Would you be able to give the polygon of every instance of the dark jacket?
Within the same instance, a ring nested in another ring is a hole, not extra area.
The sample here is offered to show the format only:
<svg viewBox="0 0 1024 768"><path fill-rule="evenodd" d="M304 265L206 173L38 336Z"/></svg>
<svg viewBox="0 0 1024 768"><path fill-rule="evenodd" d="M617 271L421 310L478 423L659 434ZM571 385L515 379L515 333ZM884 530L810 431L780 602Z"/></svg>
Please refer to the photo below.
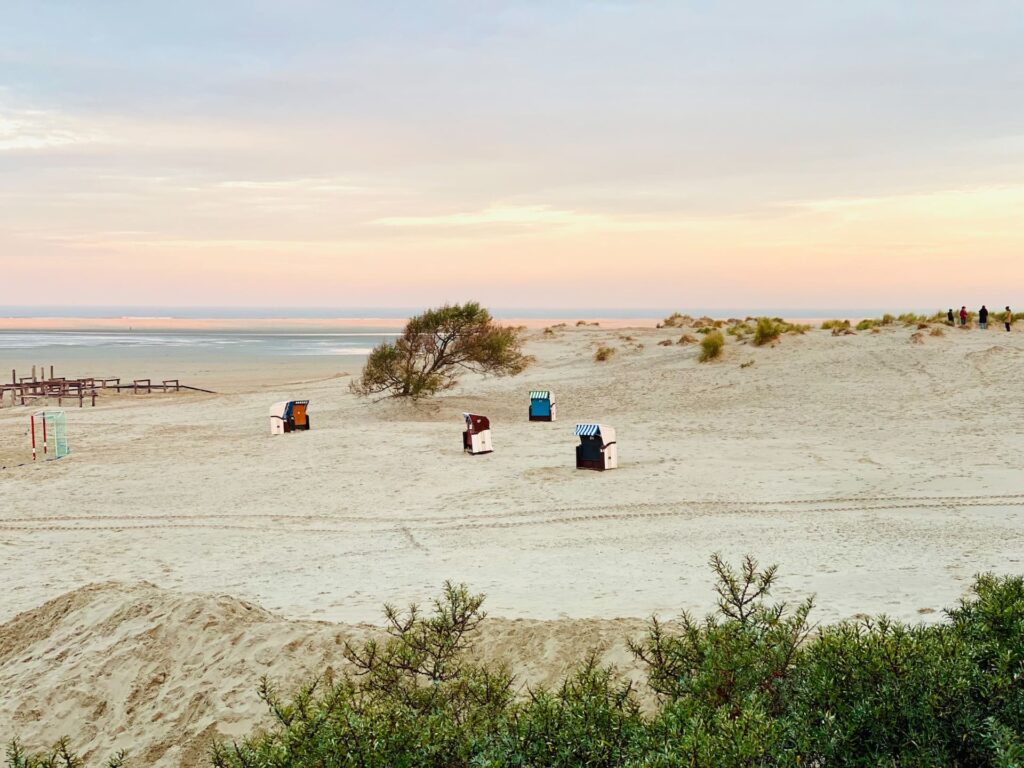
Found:
<svg viewBox="0 0 1024 768"><path fill-rule="evenodd" d="M988 318L989 312L986 307L983 306L979 312L979 322L986 323Z"/></svg>

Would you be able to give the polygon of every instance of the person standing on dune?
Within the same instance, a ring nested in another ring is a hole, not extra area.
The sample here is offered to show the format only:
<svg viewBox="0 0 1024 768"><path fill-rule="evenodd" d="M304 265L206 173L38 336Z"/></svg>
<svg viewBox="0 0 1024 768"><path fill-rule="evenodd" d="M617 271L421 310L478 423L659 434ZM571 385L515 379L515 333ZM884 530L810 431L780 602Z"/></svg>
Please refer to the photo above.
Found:
<svg viewBox="0 0 1024 768"><path fill-rule="evenodd" d="M955 325L954 314L952 308L949 308L947 315L947 323L951 326Z"/></svg>
<svg viewBox="0 0 1024 768"><path fill-rule="evenodd" d="M966 308L967 307L963 305L959 313L960 321L961 326L966 326L967 324L968 314Z"/></svg>
<svg viewBox="0 0 1024 768"><path fill-rule="evenodd" d="M1006 331L1010 333L1013 320L1013 314L1010 307L1006 306L1005 310L1004 321Z"/></svg>
<svg viewBox="0 0 1024 768"><path fill-rule="evenodd" d="M980 329L985 330L987 329L987 323L989 312L984 304L979 311L979 323Z"/></svg>

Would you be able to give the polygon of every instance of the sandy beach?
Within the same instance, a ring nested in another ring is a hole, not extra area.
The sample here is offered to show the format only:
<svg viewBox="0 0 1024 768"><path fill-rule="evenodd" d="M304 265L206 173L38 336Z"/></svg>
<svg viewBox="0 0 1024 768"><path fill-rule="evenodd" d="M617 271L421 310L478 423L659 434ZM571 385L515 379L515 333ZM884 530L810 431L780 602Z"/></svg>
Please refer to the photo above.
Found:
<svg viewBox="0 0 1024 768"><path fill-rule="evenodd" d="M761 349L729 340L721 362L698 364L695 345L658 345L681 334L680 329L567 327L549 335L531 329L527 350L538 362L518 378L466 377L454 391L422 404L360 401L347 390L360 358L297 358L239 370L230 360L197 363L196 375L218 394L106 395L95 408L67 408L72 456L31 465L26 434L30 408L0 408L0 539L5 587L0 609L1 732L50 741L65 730L93 734L85 750L122 746L146 753L152 765L194 764L206 738L241 734L263 715L251 686L262 672L290 682L340 657L338 639L370 632L383 603L430 599L448 578L485 593L492 622L479 649L482 654L511 654L525 681L551 680L587 647L603 647L609 659L629 666L623 642L651 614L703 613L713 605L707 558L715 551L735 560L746 552L781 566L780 599L817 595L817 622L882 612L908 621L933 621L962 595L976 572L1020 573L1024 556L1024 489L1020 484L1024 407L1015 384L1024 354L1024 334L953 330L912 344L910 327L838 337L817 329ZM620 469L603 474L574 469L575 422L603 422L618 429ZM267 407L288 397L311 400L311 432L270 437ZM490 416L496 452L475 458L461 453L462 411ZM553 389L559 421L527 423L528 390ZM602 343L618 350L608 363L596 363L592 353ZM94 361L114 371L117 359Z"/></svg>

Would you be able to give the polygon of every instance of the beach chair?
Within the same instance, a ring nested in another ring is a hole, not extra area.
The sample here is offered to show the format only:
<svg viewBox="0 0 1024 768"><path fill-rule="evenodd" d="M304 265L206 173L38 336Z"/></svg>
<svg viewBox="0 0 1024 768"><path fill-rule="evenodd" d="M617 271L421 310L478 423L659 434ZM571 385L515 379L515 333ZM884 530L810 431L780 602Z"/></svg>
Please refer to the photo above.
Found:
<svg viewBox="0 0 1024 768"><path fill-rule="evenodd" d="M529 421L555 422L557 415L557 406L552 400L550 390L530 391Z"/></svg>
<svg viewBox="0 0 1024 768"><path fill-rule="evenodd" d="M466 429L463 433L463 450L472 455L486 454L493 452L489 420L487 417L468 413L463 413Z"/></svg>
<svg viewBox="0 0 1024 768"><path fill-rule="evenodd" d="M270 431L272 435L282 434L295 431L302 431L310 429L310 420L308 412L309 400L300 400L298 401L283 401L273 404L270 408Z"/></svg>
<svg viewBox="0 0 1024 768"><path fill-rule="evenodd" d="M576 468L589 469L601 471L617 468L617 448L616 437L614 428L599 424L576 424L575 433L580 438L580 443L576 448Z"/></svg>

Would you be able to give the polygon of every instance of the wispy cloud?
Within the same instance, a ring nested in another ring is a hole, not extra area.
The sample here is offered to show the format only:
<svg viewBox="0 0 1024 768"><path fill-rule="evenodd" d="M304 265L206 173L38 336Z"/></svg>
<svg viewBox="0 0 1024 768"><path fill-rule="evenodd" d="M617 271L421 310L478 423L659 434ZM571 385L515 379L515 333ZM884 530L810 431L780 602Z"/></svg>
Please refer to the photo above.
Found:
<svg viewBox="0 0 1024 768"><path fill-rule="evenodd" d="M0 152L25 151L77 146L95 143L103 139L100 133L72 118L53 112L33 110L23 110L17 111L0 108Z"/></svg>
<svg viewBox="0 0 1024 768"><path fill-rule="evenodd" d="M223 189L248 191L268 193L291 193L295 192L337 194L361 194L376 191L373 187L351 183L343 178L317 178L303 178L268 180L231 180L218 182L216 186Z"/></svg>
<svg viewBox="0 0 1024 768"><path fill-rule="evenodd" d="M625 231L660 229L681 225L682 222L664 218L637 216L619 216L569 209L563 209L545 205L495 205L473 211L465 211L427 215L390 216L376 219L369 223L373 225L388 227L437 229L486 228L500 229L507 227L531 229L612 230Z"/></svg>

